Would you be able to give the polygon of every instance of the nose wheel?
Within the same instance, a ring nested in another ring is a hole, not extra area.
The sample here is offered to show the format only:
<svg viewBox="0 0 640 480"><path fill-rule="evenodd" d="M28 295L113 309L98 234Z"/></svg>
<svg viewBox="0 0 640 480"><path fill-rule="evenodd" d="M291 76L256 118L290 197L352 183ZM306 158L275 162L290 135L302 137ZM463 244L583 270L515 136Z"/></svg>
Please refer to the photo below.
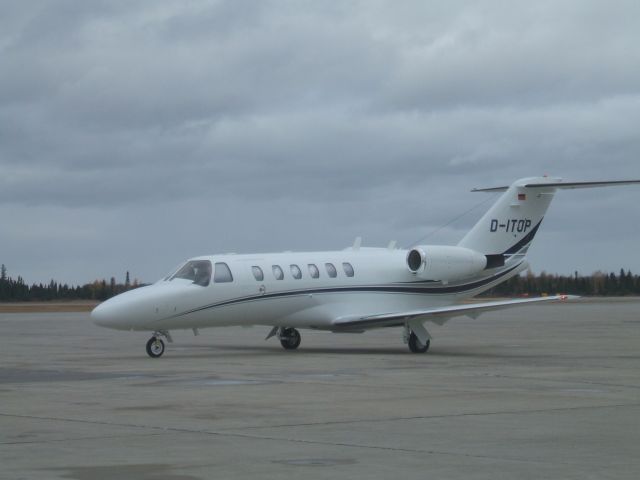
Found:
<svg viewBox="0 0 640 480"><path fill-rule="evenodd" d="M146 345L146 351L148 355L152 358L159 358L164 353L165 349L165 345L162 339L155 337L151 337L148 341Z"/></svg>
<svg viewBox="0 0 640 480"><path fill-rule="evenodd" d="M158 358L163 355L165 350L165 346L164 342L161 337L165 337L171 344L172 339L168 331L160 331L154 332L153 336L150 338L146 344L146 351L148 355L152 358Z"/></svg>

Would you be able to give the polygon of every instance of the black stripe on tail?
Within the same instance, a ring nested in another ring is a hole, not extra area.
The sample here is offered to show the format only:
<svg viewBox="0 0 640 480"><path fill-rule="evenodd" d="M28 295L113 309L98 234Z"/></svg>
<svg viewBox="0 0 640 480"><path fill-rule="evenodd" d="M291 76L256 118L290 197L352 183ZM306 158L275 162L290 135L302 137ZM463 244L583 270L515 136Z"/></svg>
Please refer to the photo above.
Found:
<svg viewBox="0 0 640 480"><path fill-rule="evenodd" d="M532 241L536 234L541 224L543 219L541 219L539 223L526 235L519 241L514 245L504 252L503 255L511 255L516 253L519 251Z"/></svg>

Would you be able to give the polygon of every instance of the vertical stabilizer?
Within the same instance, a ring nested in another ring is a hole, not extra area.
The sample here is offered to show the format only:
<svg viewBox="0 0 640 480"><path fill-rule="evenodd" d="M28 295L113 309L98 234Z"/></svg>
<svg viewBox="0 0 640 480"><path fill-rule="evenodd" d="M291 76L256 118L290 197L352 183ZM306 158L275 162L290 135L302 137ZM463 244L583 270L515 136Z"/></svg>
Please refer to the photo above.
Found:
<svg viewBox="0 0 640 480"><path fill-rule="evenodd" d="M479 189L474 191L485 191L489 192L504 191L497 201L460 242L459 246L468 248L487 255L512 255L526 252L538 229L554 195L556 190L555 186L538 186L532 188L525 185L537 184L556 183L562 180L543 178L527 178L516 181L511 186L491 189Z"/></svg>

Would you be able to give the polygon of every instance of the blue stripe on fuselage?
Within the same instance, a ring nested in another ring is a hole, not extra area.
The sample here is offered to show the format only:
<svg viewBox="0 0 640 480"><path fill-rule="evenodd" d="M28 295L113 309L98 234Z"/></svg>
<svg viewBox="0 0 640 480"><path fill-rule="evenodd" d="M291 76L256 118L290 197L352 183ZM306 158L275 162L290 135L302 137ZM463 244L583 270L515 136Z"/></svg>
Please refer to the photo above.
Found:
<svg viewBox="0 0 640 480"><path fill-rule="evenodd" d="M378 286L374 285L370 286L354 286L332 287L309 289L303 289L246 296L215 303L200 307L168 317L169 318L174 318L201 311L214 308L265 299L271 299L303 295L333 293L369 292L392 293L423 294L441 294L462 293L473 290L493 282L505 276L520 266L523 262L519 262L518 264L494 275L481 280L466 284L451 286L441 286L437 287L392 285ZM418 284L422 282L414 282Z"/></svg>

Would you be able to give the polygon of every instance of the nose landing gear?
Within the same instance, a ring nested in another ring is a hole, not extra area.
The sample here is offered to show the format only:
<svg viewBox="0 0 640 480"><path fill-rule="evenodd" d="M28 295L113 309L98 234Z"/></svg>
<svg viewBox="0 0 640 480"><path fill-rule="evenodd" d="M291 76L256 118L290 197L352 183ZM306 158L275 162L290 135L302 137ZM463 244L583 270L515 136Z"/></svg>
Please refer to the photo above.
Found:
<svg viewBox="0 0 640 480"><path fill-rule="evenodd" d="M158 358L163 355L165 349L165 345L161 337L165 337L169 343L172 343L172 339L168 331L161 331L154 332L152 337L148 341L146 344L146 351L148 355L152 358Z"/></svg>
<svg viewBox="0 0 640 480"><path fill-rule="evenodd" d="M164 353L165 349L164 343L161 338L155 337L151 337L148 341L146 345L146 351L148 355L152 358L159 358Z"/></svg>

